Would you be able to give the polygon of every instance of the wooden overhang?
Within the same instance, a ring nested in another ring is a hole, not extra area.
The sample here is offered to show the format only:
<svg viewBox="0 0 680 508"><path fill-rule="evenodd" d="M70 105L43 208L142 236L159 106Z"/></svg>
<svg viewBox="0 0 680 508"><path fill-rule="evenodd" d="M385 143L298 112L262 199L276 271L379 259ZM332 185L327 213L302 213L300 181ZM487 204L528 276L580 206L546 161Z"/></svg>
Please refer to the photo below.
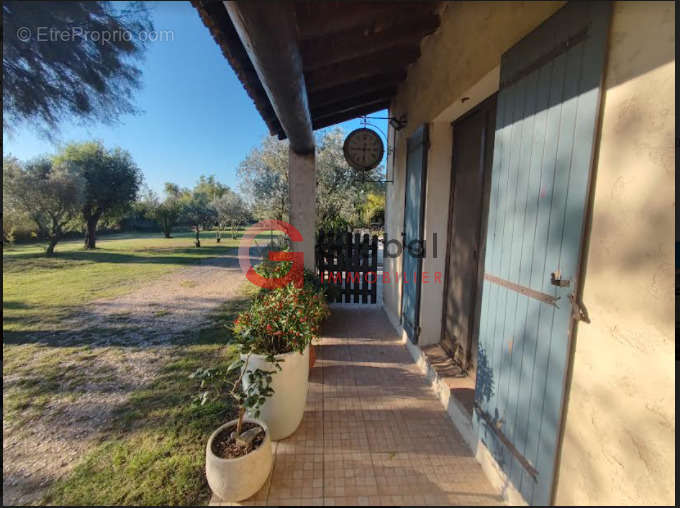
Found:
<svg viewBox="0 0 680 508"><path fill-rule="evenodd" d="M224 3L210 0L191 0L254 103L272 135L285 139L288 131L300 132L304 123L301 112L292 114L290 109L306 107L305 113L314 130L388 108L399 84L406 78L408 66L419 58L421 39L439 27L439 1L384 1L364 2L341 0L262 2L251 0ZM290 51L288 37L293 33L296 52ZM288 95L276 96L277 88L288 88ZM278 73L272 60L272 52L280 61ZM294 83L300 83L302 93L294 93ZM268 48L284 46L285 51L275 52ZM303 76L292 76L290 71L301 72ZM272 3L279 5L273 10Z"/></svg>

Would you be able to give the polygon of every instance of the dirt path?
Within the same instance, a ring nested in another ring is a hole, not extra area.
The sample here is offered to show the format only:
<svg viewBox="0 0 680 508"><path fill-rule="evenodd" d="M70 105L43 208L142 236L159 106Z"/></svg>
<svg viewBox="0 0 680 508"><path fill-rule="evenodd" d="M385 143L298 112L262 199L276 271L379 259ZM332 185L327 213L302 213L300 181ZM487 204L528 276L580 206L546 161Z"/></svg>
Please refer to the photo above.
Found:
<svg viewBox="0 0 680 508"><path fill-rule="evenodd" d="M50 400L41 408L40 415L27 421L23 417L9 422L3 417L3 504L29 504L39 502L52 482L70 471L97 439L104 436L113 411L124 404L132 392L149 385L170 355L170 348L181 347L177 341L206 322L208 313L224 302L238 295L245 279L234 255L205 260L199 265L175 272L120 297L95 301L84 307L82 312L70 319L68 325L69 333L58 336L59 346L87 344L91 346L66 353L58 347L41 347L26 363L26 367L3 376L3 400L10 396L13 388L43 381L40 370L34 366L48 365L57 371L49 388Z"/></svg>

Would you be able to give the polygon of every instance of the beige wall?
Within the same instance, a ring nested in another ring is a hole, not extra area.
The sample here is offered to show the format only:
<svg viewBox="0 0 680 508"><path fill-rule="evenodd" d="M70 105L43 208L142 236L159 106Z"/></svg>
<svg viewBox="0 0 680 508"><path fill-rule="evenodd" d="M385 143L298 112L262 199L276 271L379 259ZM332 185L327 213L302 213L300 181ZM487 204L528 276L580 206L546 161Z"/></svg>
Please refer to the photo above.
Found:
<svg viewBox="0 0 680 508"><path fill-rule="evenodd" d="M407 80L401 87L391 107L391 114L408 113L408 124L403 130L390 132L391 139L395 139L395 153L387 163L394 176L394 184L388 184L386 211L386 231L388 238L400 239L403 226L404 186L407 137L422 123L436 123L430 126L431 139L426 194L433 198L426 201L425 219L426 241L431 242L433 231L438 233L439 259L425 258L423 271L443 271L447 237L446 233L452 140L450 122L474 106L497 89L500 58L503 53L559 8L565 2L444 2L441 11L441 24L438 30L421 43L421 58L409 68ZM442 285L430 284L422 287L421 309L422 345L439 342L442 310ZM387 284L384 288L384 307L394 324L399 320L401 292L400 284ZM401 270L401 258L385 260L385 270L393 273ZM459 100L465 96L472 98L463 103Z"/></svg>
<svg viewBox="0 0 680 508"><path fill-rule="evenodd" d="M674 4L617 3L615 5L603 101L602 129L592 199L592 230L585 251L583 299L592 323L581 323L575 336L572 369L568 383L564 435L559 464L555 503L674 503L674 268ZM386 230L389 238L399 238L403 227L405 147L407 137L422 123L431 123L425 230L429 241L433 230L439 233L439 260L425 260L425 267L444 266L452 136L449 123L497 89L500 55L561 6L562 2L519 3L460 3L444 4L440 29L421 43L422 56L409 70L408 78L392 104L392 114L408 114L408 127L396 133L395 152L388 163L396 183L388 185ZM443 287L423 287L421 318L423 344L439 341ZM400 285L392 284L385 286L384 303L388 315L397 323L400 310ZM386 270L401 270L401 259L386 260Z"/></svg>
<svg viewBox="0 0 680 508"><path fill-rule="evenodd" d="M617 3L613 14L609 58L606 74L600 145L593 198L592 224L582 299L593 322L580 324L577 332L556 499L557 504L627 504L674 503L675 424L674 323L674 120L674 3Z"/></svg>

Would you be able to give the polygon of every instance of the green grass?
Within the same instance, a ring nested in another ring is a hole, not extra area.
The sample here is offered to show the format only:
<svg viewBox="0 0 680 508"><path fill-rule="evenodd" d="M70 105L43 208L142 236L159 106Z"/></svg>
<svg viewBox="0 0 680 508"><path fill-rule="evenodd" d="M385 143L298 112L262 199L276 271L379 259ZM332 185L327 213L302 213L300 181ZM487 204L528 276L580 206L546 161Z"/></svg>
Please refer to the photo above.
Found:
<svg viewBox="0 0 680 508"><path fill-rule="evenodd" d="M198 390L198 382L188 379L189 374L199 367L213 366L232 359L235 349L229 345L231 333L227 325L232 322L238 312L246 307L252 290L244 290L242 297L220 307L192 343L171 350L170 356L155 381L147 388L134 392L127 404L116 412L110 436L87 455L71 474L56 482L50 489L43 502L62 505L82 504L104 505L119 504L152 505L181 504L206 504L211 493L205 480L204 461L205 448L209 434L221 424L235 416L235 411L227 399L218 403L196 406L191 403Z"/></svg>
<svg viewBox="0 0 680 508"><path fill-rule="evenodd" d="M39 330L57 330L65 326L62 320L95 299L123 294L150 280L210 257L235 253L234 248L238 239L224 238L218 245L211 234L202 234L202 248L194 248L191 233L185 233L168 240L156 235L112 235L100 238L95 251L83 251L80 241L59 243L55 258L44 258L40 245L25 245L3 250L3 303L3 420L18 430L42 414L49 402L75 400L92 387L116 381L115 362L129 352L124 346L95 347L86 344L75 347L37 341L33 336ZM204 472L204 453L208 436L217 426L233 417L234 411L228 400L199 407L190 404L198 389L197 383L187 377L199 366L206 367L230 361L234 353L229 325L257 290L245 283L239 297L223 304L207 317L204 325L179 339L169 347L163 346L158 374L148 386L133 391L122 407L117 408L102 436L70 473L50 486L43 503L58 504L141 504L146 505L207 503L210 495ZM103 332L92 326L83 333L83 343Z"/></svg>
<svg viewBox="0 0 680 508"><path fill-rule="evenodd" d="M80 306L98 298L111 297L127 293L143 282L147 282L178 269L198 263L203 259L230 254L234 255L238 239L225 238L219 243L215 242L214 232L202 233L202 248L193 247L193 233L176 233L172 239L166 239L160 234L121 235L106 235L99 239L95 250L83 250L81 240L58 243L55 256L51 258L44 257L42 244L22 245L3 249L3 336L7 341L32 331L60 329L64 319L73 314Z"/></svg>
<svg viewBox="0 0 680 508"><path fill-rule="evenodd" d="M73 393L89 379L82 373L75 374L77 362L91 360L91 352L89 346L59 348L59 354L53 354L52 348L37 344L26 344L19 346L3 346L3 379L5 386L3 401L3 420L16 423L28 423L31 419L40 416L42 410L55 394ZM69 359L70 365L64 365L63 359Z"/></svg>

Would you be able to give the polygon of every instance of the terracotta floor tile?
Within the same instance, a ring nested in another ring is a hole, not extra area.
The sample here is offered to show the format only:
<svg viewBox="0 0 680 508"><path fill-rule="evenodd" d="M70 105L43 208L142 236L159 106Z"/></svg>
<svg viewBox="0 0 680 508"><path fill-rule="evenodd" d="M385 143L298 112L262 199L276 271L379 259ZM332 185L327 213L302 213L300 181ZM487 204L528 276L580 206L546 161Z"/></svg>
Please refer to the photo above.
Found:
<svg viewBox="0 0 680 508"><path fill-rule="evenodd" d="M381 309L335 309L325 328L325 336L318 345L316 365L311 369L307 401L303 421L293 435L274 444L275 458L273 471L262 490L243 503L292 506L379 505L383 506L416 505L469 505L502 504L432 390L397 337Z"/></svg>

